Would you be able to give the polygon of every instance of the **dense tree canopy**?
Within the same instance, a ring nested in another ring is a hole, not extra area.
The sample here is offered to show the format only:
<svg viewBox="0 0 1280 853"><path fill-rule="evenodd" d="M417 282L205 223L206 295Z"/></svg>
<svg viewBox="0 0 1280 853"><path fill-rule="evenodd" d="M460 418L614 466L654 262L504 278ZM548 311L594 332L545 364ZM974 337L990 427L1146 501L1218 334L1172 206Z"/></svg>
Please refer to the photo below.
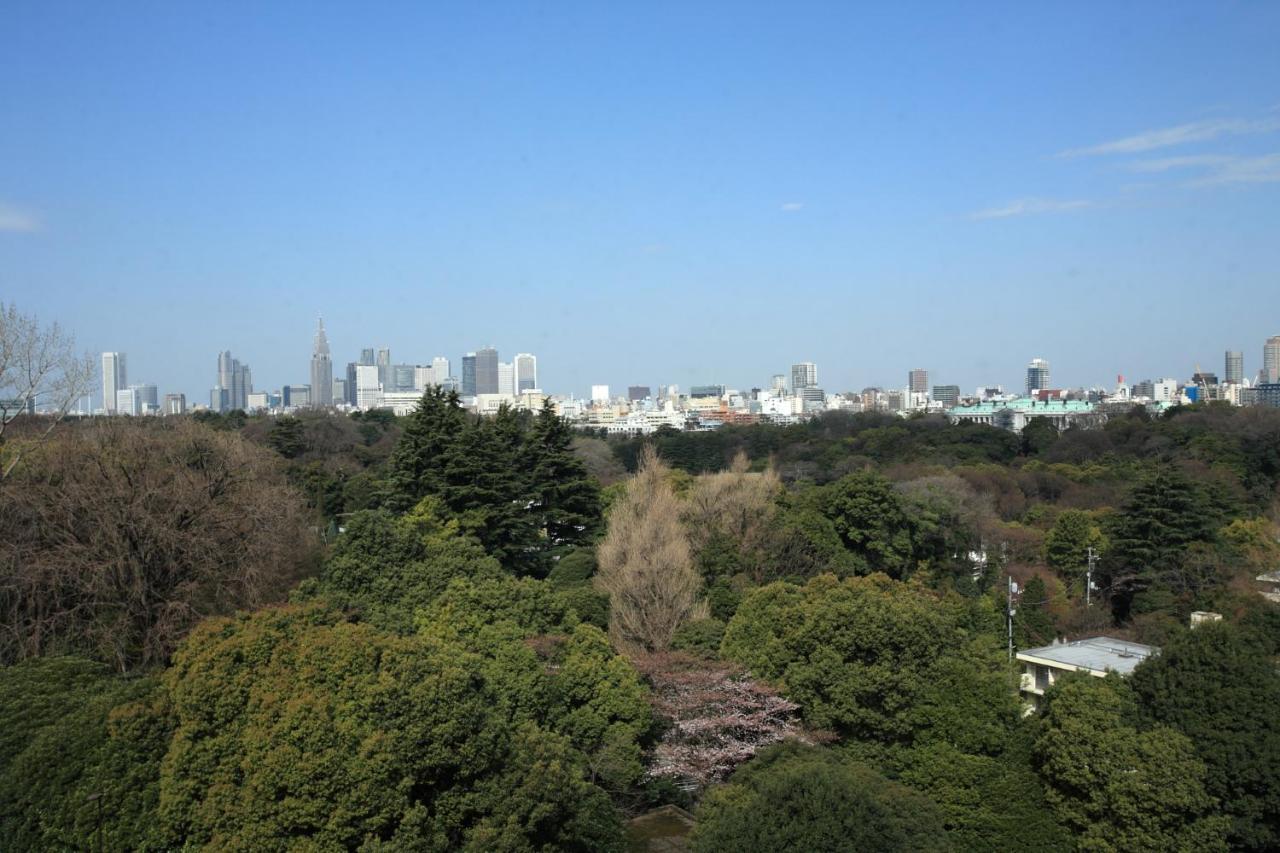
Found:
<svg viewBox="0 0 1280 853"><path fill-rule="evenodd" d="M765 850L783 853L819 853L851 850L890 853L898 851L948 851L952 849L935 806L921 795L862 766L843 762L823 750L791 744L768 748L733 776L729 784L712 791L703 803L691 846L694 851Z"/></svg>

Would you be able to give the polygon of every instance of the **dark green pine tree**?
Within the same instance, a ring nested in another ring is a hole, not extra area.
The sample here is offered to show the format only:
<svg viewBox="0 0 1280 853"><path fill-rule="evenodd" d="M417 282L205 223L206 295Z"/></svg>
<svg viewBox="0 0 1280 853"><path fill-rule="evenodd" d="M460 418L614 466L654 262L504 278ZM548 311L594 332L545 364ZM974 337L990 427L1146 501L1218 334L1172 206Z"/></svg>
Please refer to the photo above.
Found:
<svg viewBox="0 0 1280 853"><path fill-rule="evenodd" d="M283 416L276 419L269 431L267 437L267 444L287 459L296 458L309 449L302 422L298 418L290 416Z"/></svg>
<svg viewBox="0 0 1280 853"><path fill-rule="evenodd" d="M1118 619L1127 618L1136 596L1151 588L1168 589L1174 587L1181 576L1189 545L1198 542L1212 542L1222 520L1221 513L1200 487L1183 473L1166 465L1137 483L1120 513L1116 514L1110 528L1110 547L1103 564L1103 583L1113 588L1112 605Z"/></svg>
<svg viewBox="0 0 1280 853"><path fill-rule="evenodd" d="M443 454L442 482L439 493L450 511L458 518L463 531L476 537L485 547L486 551L516 573L533 573L539 549L537 529L531 512L527 480L518 464L518 446L511 443L519 435L512 427L510 416L500 412L496 418L480 418L467 426Z"/></svg>
<svg viewBox="0 0 1280 853"><path fill-rule="evenodd" d="M1019 649L1026 649L1050 644L1057 635L1053 620L1047 609L1048 593L1044 581L1038 576L1033 576L1027 582L1022 592L1015 619L1015 641Z"/></svg>
<svg viewBox="0 0 1280 853"><path fill-rule="evenodd" d="M556 414L550 401L546 401L528 431L522 454L522 461L528 475L532 511L543 536L544 551L583 544L593 540L601 525L601 499L598 485L572 450L573 432L567 422Z"/></svg>
<svg viewBox="0 0 1280 853"><path fill-rule="evenodd" d="M446 458L450 450L457 444L468 427L467 413L461 407L456 391L445 392L436 385L425 392L417 408L406 420L403 432L389 460L387 506L393 510L406 511L427 495L440 493L444 487Z"/></svg>

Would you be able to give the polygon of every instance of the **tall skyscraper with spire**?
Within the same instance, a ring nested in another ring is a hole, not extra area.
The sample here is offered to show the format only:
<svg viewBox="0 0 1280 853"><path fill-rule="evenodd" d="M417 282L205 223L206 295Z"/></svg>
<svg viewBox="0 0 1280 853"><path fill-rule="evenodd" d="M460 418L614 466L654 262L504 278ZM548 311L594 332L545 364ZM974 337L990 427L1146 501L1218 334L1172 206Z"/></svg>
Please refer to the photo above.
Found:
<svg viewBox="0 0 1280 853"><path fill-rule="evenodd" d="M314 338L310 372L311 382L310 401L313 408L327 408L333 406L333 373L330 350L321 317Z"/></svg>

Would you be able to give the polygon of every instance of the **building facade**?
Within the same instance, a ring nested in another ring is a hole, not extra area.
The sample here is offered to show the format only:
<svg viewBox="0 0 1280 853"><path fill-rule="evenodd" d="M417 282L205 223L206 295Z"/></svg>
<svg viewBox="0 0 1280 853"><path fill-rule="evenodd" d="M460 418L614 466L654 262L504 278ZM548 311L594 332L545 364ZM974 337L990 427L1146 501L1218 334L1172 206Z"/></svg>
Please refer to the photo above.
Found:
<svg viewBox="0 0 1280 853"><path fill-rule="evenodd" d="M103 410L105 414L114 414L117 410L117 393L127 387L126 355L121 352L103 352L102 357L102 372Z"/></svg>
<svg viewBox="0 0 1280 853"><path fill-rule="evenodd" d="M1227 383L1238 384L1243 384L1244 374L1244 364L1243 353L1239 351L1226 351L1225 355L1224 372L1224 380Z"/></svg>
<svg viewBox="0 0 1280 853"><path fill-rule="evenodd" d="M816 363L806 362L791 365L791 389L793 393L798 393L805 388L816 386L818 381Z"/></svg>
<svg viewBox="0 0 1280 853"><path fill-rule="evenodd" d="M1280 336L1273 336L1264 343L1262 379L1264 383L1280 383Z"/></svg>
<svg viewBox="0 0 1280 853"><path fill-rule="evenodd" d="M1034 395L1036 391L1050 389L1050 369L1049 364L1045 359L1035 358L1029 363L1026 373L1026 381L1025 388L1028 396Z"/></svg>
<svg viewBox="0 0 1280 853"><path fill-rule="evenodd" d="M310 406L318 408L328 408L334 404L333 389L333 372L329 346L321 318L313 341L313 353L310 366L310 383L311 393Z"/></svg>
<svg viewBox="0 0 1280 853"><path fill-rule="evenodd" d="M929 378L927 369L910 369L908 387L910 392L914 394L927 394L929 391Z"/></svg>
<svg viewBox="0 0 1280 853"><path fill-rule="evenodd" d="M537 360L534 355L527 353L520 353L515 356L513 362L515 374L515 390L517 394L539 388L537 372Z"/></svg>

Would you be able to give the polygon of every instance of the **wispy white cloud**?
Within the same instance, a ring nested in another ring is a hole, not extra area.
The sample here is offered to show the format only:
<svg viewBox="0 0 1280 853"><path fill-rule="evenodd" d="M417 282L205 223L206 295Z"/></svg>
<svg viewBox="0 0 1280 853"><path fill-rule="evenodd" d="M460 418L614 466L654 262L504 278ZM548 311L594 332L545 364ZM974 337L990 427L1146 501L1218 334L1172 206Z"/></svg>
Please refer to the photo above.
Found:
<svg viewBox="0 0 1280 853"><path fill-rule="evenodd" d="M1280 182L1280 151L1266 155L1250 157L1231 157L1215 167L1205 176L1191 182L1191 186L1201 187L1231 184L1250 184Z"/></svg>
<svg viewBox="0 0 1280 853"><path fill-rule="evenodd" d="M1092 202L1085 200L1059 200L1039 198L1026 198L1015 200L1001 206L981 210L970 214L969 218L975 220L1003 219L1019 216L1069 211L1090 207Z"/></svg>
<svg viewBox="0 0 1280 853"><path fill-rule="evenodd" d="M41 222L35 214L12 205L0 202L0 232L9 232L28 233L38 231L41 227Z"/></svg>
<svg viewBox="0 0 1280 853"><path fill-rule="evenodd" d="M803 209L804 205L802 202L797 202L793 201L789 202L783 203L780 208L782 212L795 212Z"/></svg>
<svg viewBox="0 0 1280 853"><path fill-rule="evenodd" d="M1074 157L1119 154L1131 154L1196 142L1207 141L1227 136L1267 133L1280 130L1280 117L1268 117L1259 119L1217 119L1200 121L1164 128L1150 130L1131 136L1087 147L1066 150L1059 153L1059 157Z"/></svg>
<svg viewBox="0 0 1280 853"><path fill-rule="evenodd" d="M1127 167L1131 171L1147 173L1163 172L1177 169L1198 168L1210 168L1220 166L1233 160L1232 156L1205 154L1163 158L1151 160L1141 160L1130 163Z"/></svg>

